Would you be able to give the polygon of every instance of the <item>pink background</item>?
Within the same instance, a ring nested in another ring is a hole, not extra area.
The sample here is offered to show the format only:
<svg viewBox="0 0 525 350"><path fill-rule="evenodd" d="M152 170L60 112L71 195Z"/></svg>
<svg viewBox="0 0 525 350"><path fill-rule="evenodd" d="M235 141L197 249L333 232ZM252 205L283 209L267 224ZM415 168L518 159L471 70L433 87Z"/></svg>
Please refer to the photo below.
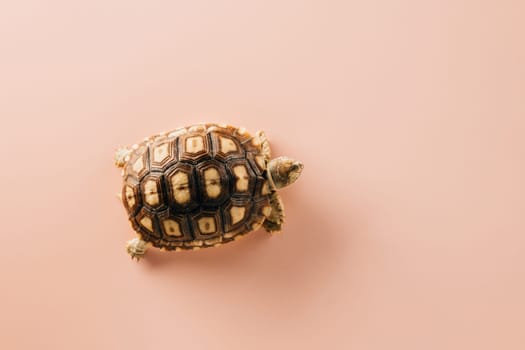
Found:
<svg viewBox="0 0 525 350"><path fill-rule="evenodd" d="M133 1L106 0L86 1L4 1L0 6L0 84L2 219L0 265L0 341L5 349L525 349L525 26L523 1L386 1ZM146 135L199 121L225 122L267 132L276 155L290 155L305 162L304 174L294 186L282 191L288 218L283 234L271 239L263 230L221 248L175 254L152 250L145 261L133 263L124 251L124 242L134 237L122 206L115 197L121 186L120 171L113 167L113 149L140 140Z"/></svg>

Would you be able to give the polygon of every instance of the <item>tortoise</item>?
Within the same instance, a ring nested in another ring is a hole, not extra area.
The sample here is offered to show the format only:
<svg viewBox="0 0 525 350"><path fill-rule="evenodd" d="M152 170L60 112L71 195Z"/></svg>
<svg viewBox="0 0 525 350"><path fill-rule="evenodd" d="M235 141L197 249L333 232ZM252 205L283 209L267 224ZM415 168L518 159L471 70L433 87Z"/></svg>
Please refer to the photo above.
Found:
<svg viewBox="0 0 525 350"><path fill-rule="evenodd" d="M120 196L132 227L139 236L127 242L126 248L132 259L138 260L144 256L149 246L171 251L192 250L217 246L237 240L262 226L266 231L272 233L280 231L284 222L284 207L277 190L294 183L302 172L303 163L287 157L271 158L270 144L263 131L259 131L252 135L245 128L213 123L202 123L176 129L146 138L140 143L117 149L115 156L115 166L122 168L123 186Z"/></svg>

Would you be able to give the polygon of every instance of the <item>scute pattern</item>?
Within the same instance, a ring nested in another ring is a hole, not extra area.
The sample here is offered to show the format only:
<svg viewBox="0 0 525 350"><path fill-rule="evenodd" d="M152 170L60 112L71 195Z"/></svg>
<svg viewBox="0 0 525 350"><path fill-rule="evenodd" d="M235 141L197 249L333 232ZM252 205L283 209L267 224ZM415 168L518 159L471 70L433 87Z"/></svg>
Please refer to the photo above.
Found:
<svg viewBox="0 0 525 350"><path fill-rule="evenodd" d="M183 212L191 211L199 206L198 199L198 193L197 184L195 180L195 170L193 165L179 162L167 171L167 186L168 202L170 202L174 209Z"/></svg>
<svg viewBox="0 0 525 350"><path fill-rule="evenodd" d="M243 128L213 124L200 124L159 134L145 139L142 143L135 145L123 173L125 179L122 194L123 203L129 215L132 226L141 236L143 240L150 242L155 246L169 250L197 249L219 245L238 239L247 233L260 227L270 213L269 191L266 170L266 160L262 152L261 140L258 135L252 136Z"/></svg>

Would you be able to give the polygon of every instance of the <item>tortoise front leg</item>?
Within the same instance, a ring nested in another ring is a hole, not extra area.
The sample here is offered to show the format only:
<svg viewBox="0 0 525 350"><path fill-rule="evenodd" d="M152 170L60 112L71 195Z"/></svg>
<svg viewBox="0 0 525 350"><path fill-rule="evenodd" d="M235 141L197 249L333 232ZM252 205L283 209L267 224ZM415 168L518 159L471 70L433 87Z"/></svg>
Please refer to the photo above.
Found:
<svg viewBox="0 0 525 350"><path fill-rule="evenodd" d="M257 131L255 134L255 138L257 138L261 145L261 146L262 153L264 157L268 162L271 158L271 153L270 144L268 140L264 131Z"/></svg>
<svg viewBox="0 0 525 350"><path fill-rule="evenodd" d="M285 216L284 211L284 207L281 199L279 195L276 191L273 191L270 196L270 205L272 209L270 215L266 219L263 224L263 226L267 232L272 233L281 231Z"/></svg>
<svg viewBox="0 0 525 350"><path fill-rule="evenodd" d="M128 254L130 254L131 258L134 259L136 258L138 262L146 253L148 246L147 242L143 241L141 238L137 237L127 242L126 247Z"/></svg>

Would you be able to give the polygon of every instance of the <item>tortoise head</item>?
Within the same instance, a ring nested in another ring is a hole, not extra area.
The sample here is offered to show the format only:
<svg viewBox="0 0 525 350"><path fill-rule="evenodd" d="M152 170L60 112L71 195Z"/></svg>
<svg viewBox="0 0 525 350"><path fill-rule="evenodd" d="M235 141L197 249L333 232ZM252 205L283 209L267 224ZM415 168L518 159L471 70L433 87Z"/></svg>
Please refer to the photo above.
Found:
<svg viewBox="0 0 525 350"><path fill-rule="evenodd" d="M269 173L272 179L274 184L277 189L285 187L293 183L297 180L301 173L303 169L304 165L300 162L290 158L286 157L280 157L270 160L268 165Z"/></svg>

